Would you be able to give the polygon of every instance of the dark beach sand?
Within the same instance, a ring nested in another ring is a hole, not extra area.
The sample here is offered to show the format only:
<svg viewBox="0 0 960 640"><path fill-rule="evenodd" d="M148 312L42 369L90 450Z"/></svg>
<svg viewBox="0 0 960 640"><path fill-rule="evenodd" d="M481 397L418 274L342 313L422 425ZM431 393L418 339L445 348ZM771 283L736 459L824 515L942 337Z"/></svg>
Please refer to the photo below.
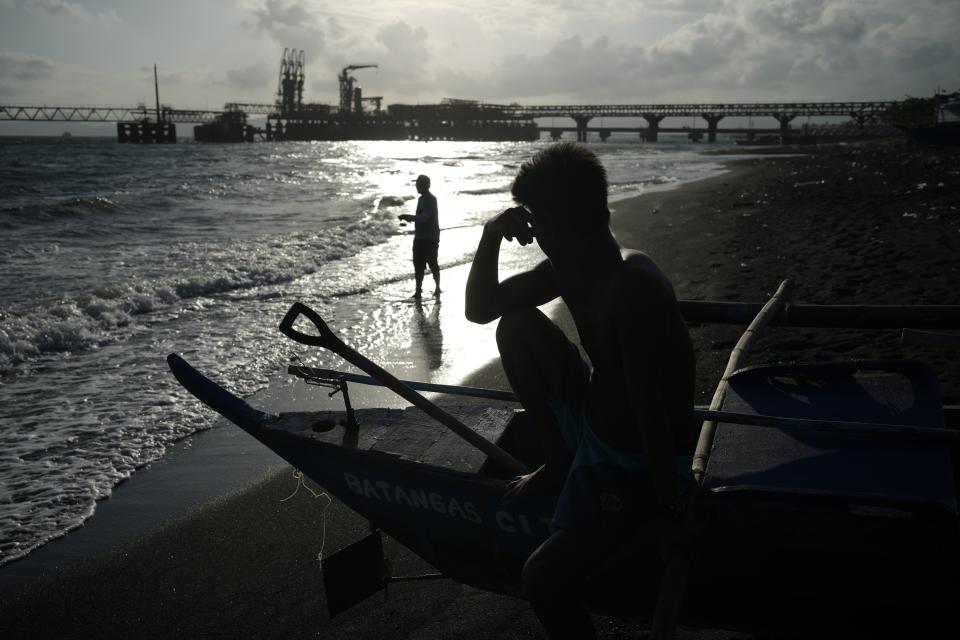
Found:
<svg viewBox="0 0 960 640"><path fill-rule="evenodd" d="M288 467L245 489L232 491L104 551L59 567L0 592L0 636L7 638L492 638L541 638L543 633L524 602L478 591L446 580L392 585L387 596L376 595L330 622L317 558L326 522L325 553L331 553L367 533L367 523L338 503L316 498L303 489L286 501L297 485ZM960 157L956 153L929 151L893 143L792 150L801 156L742 160L723 176L615 204L613 225L623 244L647 251L665 268L681 298L764 301L785 277L796 281L795 301L811 303L960 304L957 287L960 244ZM758 346L751 361L910 356L929 361L941 376L946 401L960 403L960 374L955 351L898 346L897 333L772 329ZM693 327L699 358L698 402L707 403L740 329L729 327ZM386 541L397 574L424 573L431 568L395 543ZM611 618L596 619L603 638L639 638L643 626ZM504 388L503 373L495 361L470 375L466 383ZM730 638L743 636L727 632L683 629L681 638ZM444 300L457 296L450 277Z"/></svg>

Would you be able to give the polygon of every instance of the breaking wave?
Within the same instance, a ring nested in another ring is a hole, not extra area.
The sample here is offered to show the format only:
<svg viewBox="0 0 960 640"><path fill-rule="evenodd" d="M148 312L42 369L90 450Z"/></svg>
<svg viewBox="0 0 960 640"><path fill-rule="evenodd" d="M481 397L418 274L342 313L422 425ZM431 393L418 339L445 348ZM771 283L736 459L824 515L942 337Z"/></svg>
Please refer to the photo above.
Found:
<svg viewBox="0 0 960 640"><path fill-rule="evenodd" d="M180 264L176 274L101 285L69 297L0 307L0 375L8 374L18 366L44 354L85 351L123 340L121 329L143 321L142 316L176 307L192 300L265 286L287 283L314 272L323 265L354 255L364 248L382 242L397 232L392 218L366 219L322 232L296 234L271 241L235 241L216 246L197 243L181 243L170 248L169 259ZM338 291L328 291L324 295L335 295Z"/></svg>

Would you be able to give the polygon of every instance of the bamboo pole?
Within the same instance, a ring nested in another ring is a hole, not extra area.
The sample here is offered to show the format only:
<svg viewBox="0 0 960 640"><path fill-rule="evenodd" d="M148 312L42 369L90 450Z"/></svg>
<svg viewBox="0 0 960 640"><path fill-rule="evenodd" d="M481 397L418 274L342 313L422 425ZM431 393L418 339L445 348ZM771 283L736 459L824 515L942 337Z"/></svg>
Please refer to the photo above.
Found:
<svg viewBox="0 0 960 640"><path fill-rule="evenodd" d="M714 411L720 410L729 386L729 380L733 373L742 366L743 361L755 342L777 314L781 312L787 303L793 284L788 280L784 280L777 291L763 307L750 324L732 351L726 367L712 399L709 410ZM716 425L715 421L705 421L701 429L693 462L693 470L698 483L702 482L702 478L713 440Z"/></svg>
<svg viewBox="0 0 960 640"><path fill-rule="evenodd" d="M463 386L432 383L408 380L401 380L401 382L414 390L497 400L511 402L518 402L516 395L510 391ZM287 372L308 381L312 379L343 379L349 382L374 386L384 386L382 382L373 377L364 375L320 368L313 368L304 366L290 365Z"/></svg>
<svg viewBox="0 0 960 640"><path fill-rule="evenodd" d="M651 640L673 640L689 574L689 559L685 551L680 549L667 559L657 603L653 617L650 636ZM741 363L764 330L786 305L792 288L790 280L784 280L776 292L753 319L732 351L726 368L711 402L710 411L718 411L721 407L729 385L729 378L740 367ZM706 421L702 426L693 465L697 486L690 491L685 517L683 535L688 543L692 539L696 524L695 504L716 426L716 422Z"/></svg>
<svg viewBox="0 0 960 640"><path fill-rule="evenodd" d="M871 329L899 329L906 327L917 329L960 329L960 305L831 305L791 304L770 323L777 326L854 328ZM686 321L693 323L728 324L746 324L762 310L763 304L750 302L704 301L680 300L677 305Z"/></svg>
<svg viewBox="0 0 960 640"><path fill-rule="evenodd" d="M834 433L865 434L873 435L909 437L919 440L952 441L960 439L960 431L938 426L926 426L817 419L794 418L789 417L695 409L694 414L706 422L769 427L793 431L824 431Z"/></svg>
<svg viewBox="0 0 960 640"><path fill-rule="evenodd" d="M867 423L836 420L808 419L758 414L749 414L711 410L705 405L698 405L693 408L694 418L702 422L711 421L737 425L765 426L793 430L824 431L885 435L914 436L921 439L948 440L960 438L960 430L932 426ZM399 380L413 390L490 399L508 402L518 402L512 391L404 380ZM290 365L287 372L308 381L314 379L343 380L354 383L375 386L386 386L372 376L329 369ZM944 406L944 413L958 412L957 406Z"/></svg>
<svg viewBox="0 0 960 640"><path fill-rule="evenodd" d="M933 346L949 348L960 348L960 334L945 333L915 330L915 329L904 328L901 333L901 344L908 346Z"/></svg>

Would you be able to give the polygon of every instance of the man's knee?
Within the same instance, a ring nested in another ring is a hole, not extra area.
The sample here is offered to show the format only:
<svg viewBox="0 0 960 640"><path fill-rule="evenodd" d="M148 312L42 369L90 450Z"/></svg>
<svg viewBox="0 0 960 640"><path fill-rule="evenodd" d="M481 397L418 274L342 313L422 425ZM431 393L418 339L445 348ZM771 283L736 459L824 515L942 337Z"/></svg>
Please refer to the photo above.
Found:
<svg viewBox="0 0 960 640"><path fill-rule="evenodd" d="M540 554L534 553L528 559L524 565L522 573L521 586L524 597L531 602L537 602L550 598L552 590L558 587L556 581L552 580L549 563L544 562Z"/></svg>
<svg viewBox="0 0 960 640"><path fill-rule="evenodd" d="M510 312L502 316L498 324L496 332L496 340L502 354L504 347L513 347L517 345L528 346L534 342L543 339L552 325L549 319L537 308L531 307Z"/></svg>
<svg viewBox="0 0 960 640"><path fill-rule="evenodd" d="M542 546L530 555L523 567L521 587L525 597L532 602L555 599L562 594L571 594L583 578L583 571L577 568L583 564L581 554L577 553L566 539L563 544L549 544ZM555 539L554 543L561 541Z"/></svg>

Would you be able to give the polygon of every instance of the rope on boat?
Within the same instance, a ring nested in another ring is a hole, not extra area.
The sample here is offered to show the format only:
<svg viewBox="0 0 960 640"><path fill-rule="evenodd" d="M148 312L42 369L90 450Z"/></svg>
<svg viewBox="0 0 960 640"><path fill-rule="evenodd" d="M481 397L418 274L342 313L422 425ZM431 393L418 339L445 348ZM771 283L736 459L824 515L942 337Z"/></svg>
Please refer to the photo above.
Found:
<svg viewBox="0 0 960 640"><path fill-rule="evenodd" d="M295 489L289 496L280 500L281 503L289 500L298 494L301 487L311 494L314 499L318 499L323 498L327 501L323 508L321 515L322 522L321 543L317 558L322 570L322 562L325 545L326 531L326 522L327 510L332 504L332 498L324 491L316 491L306 484L304 480L304 475L302 471L295 469L293 475L297 482Z"/></svg>

